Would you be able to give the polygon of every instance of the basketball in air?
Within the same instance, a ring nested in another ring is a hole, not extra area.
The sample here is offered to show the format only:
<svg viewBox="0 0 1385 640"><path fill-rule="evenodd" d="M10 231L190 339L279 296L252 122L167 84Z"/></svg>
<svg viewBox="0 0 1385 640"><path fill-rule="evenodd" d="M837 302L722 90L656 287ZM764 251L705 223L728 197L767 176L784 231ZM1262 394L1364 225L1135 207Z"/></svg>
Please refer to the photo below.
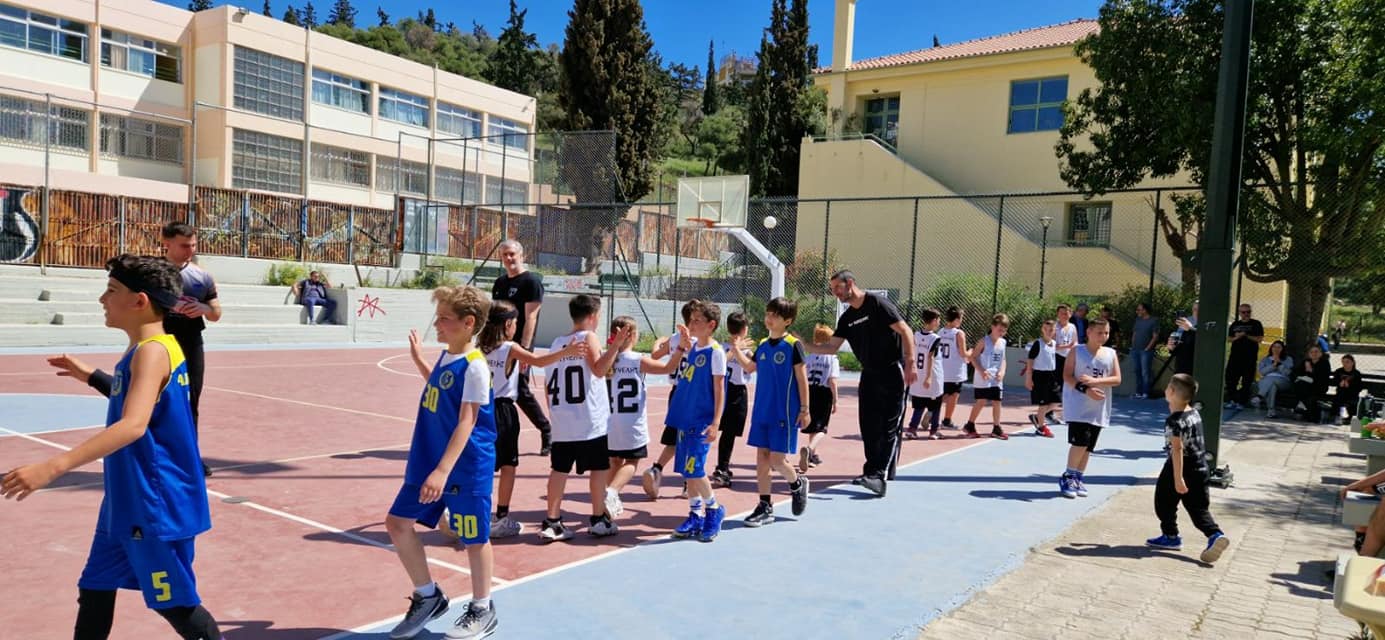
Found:
<svg viewBox="0 0 1385 640"><path fill-rule="evenodd" d="M766 216L762 223L765 229L774 229L777 225L777 219L773 216Z"/></svg>

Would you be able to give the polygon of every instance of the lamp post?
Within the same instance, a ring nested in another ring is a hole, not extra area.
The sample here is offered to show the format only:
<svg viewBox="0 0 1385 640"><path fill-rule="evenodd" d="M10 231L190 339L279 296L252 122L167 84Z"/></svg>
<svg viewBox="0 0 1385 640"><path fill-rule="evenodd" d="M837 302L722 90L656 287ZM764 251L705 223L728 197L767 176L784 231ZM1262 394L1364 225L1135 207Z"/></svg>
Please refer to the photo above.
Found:
<svg viewBox="0 0 1385 640"><path fill-rule="evenodd" d="M1052 216L1044 216L1040 218L1043 229L1041 255L1041 268L1039 288L1039 296L1042 301L1044 295L1044 284L1046 272L1046 259L1047 237L1050 226L1053 220Z"/></svg>

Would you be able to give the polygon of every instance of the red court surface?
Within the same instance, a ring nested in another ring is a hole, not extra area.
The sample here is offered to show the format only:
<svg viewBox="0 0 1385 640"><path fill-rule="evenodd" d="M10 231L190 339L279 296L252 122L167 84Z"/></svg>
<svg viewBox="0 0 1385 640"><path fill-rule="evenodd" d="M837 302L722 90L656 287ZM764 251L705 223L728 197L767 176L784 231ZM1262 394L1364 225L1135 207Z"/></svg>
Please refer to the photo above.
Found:
<svg viewBox="0 0 1385 640"><path fill-rule="evenodd" d="M410 586L390 547L383 518L399 487L422 382L404 349L209 351L201 410L201 449L215 473L210 480L213 528L197 540L198 589L228 638L318 638L402 614ZM69 638L76 608L76 582L87 553L102 492L99 462L75 471L22 503L0 502L0 538L8 543L0 565L10 596L0 601L1 638ZM547 461L538 456L539 435L526 420L522 430L520 468L511 512L527 527L521 537L495 540L496 586L666 536L686 515L686 501L677 499L677 479L666 477L660 501L648 501L636 480L624 489L625 510L619 535L598 541L586 535L587 478L570 478L564 501L565 522L578 528L573 542L541 545L535 531L543 516ZM844 381L830 439L819 449L825 463L810 473L816 491L859 475L862 456L856 421L855 382ZM0 394L95 394L72 380L54 376L41 356L0 356ZM93 434L91 427L28 435L0 430L0 470L40 460ZM435 578L454 599L470 591L466 554L432 531L424 535ZM169 628L133 591L121 593L113 639L169 637ZM747 513L755 504L753 452L740 442L732 462L737 484L717 492L731 514ZM904 442L902 464L984 441L956 439ZM659 386L650 391L650 425L661 425L668 389ZM1029 432L1021 399L1005 412L1007 430ZM118 354L87 354L79 357L109 371ZM957 423L964 422L969 403L958 406ZM22 425L7 424L0 410L0 426L18 430ZM784 498L784 484L776 479L776 494ZM989 429L988 410L980 423Z"/></svg>

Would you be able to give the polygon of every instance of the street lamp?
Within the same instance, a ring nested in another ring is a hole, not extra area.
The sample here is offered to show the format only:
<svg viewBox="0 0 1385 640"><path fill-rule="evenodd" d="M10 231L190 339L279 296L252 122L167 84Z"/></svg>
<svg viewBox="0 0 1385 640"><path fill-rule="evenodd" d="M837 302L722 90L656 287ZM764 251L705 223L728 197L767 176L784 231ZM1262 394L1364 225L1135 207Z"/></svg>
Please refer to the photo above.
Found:
<svg viewBox="0 0 1385 640"><path fill-rule="evenodd" d="M1053 219L1050 215L1039 218L1043 228L1041 255L1041 268L1039 288L1039 296L1042 301L1044 295L1044 284L1046 272L1046 260L1047 238L1048 232Z"/></svg>

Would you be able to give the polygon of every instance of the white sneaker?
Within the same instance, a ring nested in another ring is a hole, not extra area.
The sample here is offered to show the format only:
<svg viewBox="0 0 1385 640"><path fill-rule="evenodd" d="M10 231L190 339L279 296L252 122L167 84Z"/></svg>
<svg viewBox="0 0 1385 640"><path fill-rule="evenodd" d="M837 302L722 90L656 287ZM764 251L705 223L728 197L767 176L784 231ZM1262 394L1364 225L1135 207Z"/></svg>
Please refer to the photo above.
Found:
<svg viewBox="0 0 1385 640"><path fill-rule="evenodd" d="M573 537L573 533L560 522L554 523L544 522L538 534L543 542L567 541Z"/></svg>
<svg viewBox="0 0 1385 640"><path fill-rule="evenodd" d="M799 456L799 461L797 469L800 474L806 474L809 469L809 462L811 454L812 453L809 447L805 445L800 447Z"/></svg>
<svg viewBox="0 0 1385 640"><path fill-rule="evenodd" d="M607 514L612 518L620 516L623 512L623 505L618 493L613 487L607 487L604 502Z"/></svg>
<svg viewBox="0 0 1385 640"><path fill-rule="evenodd" d="M616 535L619 531L618 526L613 522L604 519L589 527L589 533L596 537L606 537Z"/></svg>
<svg viewBox="0 0 1385 640"><path fill-rule="evenodd" d="M1344 406L1339 408L1338 416L1341 421L1345 424L1348 418L1347 408Z"/></svg>
<svg viewBox="0 0 1385 640"><path fill-rule="evenodd" d="M645 494L652 500L657 499L662 477L662 473L660 469L656 467L651 467L642 474L642 484Z"/></svg>
<svg viewBox="0 0 1385 640"><path fill-rule="evenodd" d="M498 520L493 520L491 530L491 538L505 538L519 536L524 530L524 525L508 515Z"/></svg>

